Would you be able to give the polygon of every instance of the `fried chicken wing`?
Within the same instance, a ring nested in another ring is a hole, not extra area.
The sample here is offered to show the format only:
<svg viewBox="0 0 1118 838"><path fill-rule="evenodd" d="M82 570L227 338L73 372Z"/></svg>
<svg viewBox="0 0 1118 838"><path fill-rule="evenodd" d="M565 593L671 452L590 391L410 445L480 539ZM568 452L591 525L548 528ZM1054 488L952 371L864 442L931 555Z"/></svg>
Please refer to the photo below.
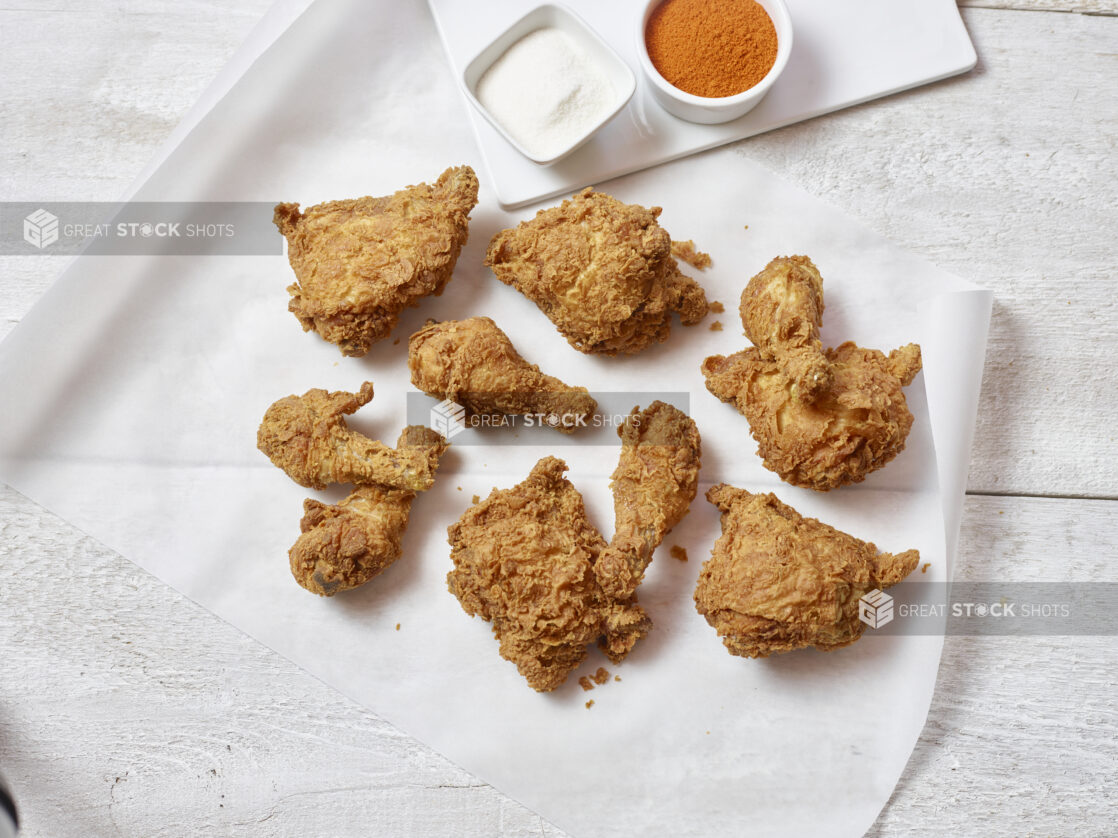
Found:
<svg viewBox="0 0 1118 838"><path fill-rule="evenodd" d="M523 359L507 336L489 317L474 317L465 320L431 323L410 337L408 362L413 385L431 397L451 400L464 407L470 415L514 415L537 414L556 418L552 426L563 432L571 432L595 413L597 405L585 388L568 386L558 379L541 372L539 368Z"/></svg>
<svg viewBox="0 0 1118 838"><path fill-rule="evenodd" d="M707 491L707 499L722 511L722 532L701 572L694 596L697 610L715 628L731 654L757 658L811 646L827 652L851 644L859 638L865 626L858 617L859 599L867 593L896 584L916 568L920 554L914 549L895 555L881 552L874 546L811 518L805 518L771 494L755 494L720 483Z"/></svg>
<svg viewBox="0 0 1118 838"><path fill-rule="evenodd" d="M683 275L671 255L671 236L656 223L661 209L625 204L608 195L587 189L556 207L539 211L534 218L497 234L488 247L486 261L499 280L520 290L548 316L572 346L585 353L635 353L668 337L672 312L678 312L684 325L694 325L706 315L709 307L703 289L693 280Z"/></svg>
<svg viewBox="0 0 1118 838"><path fill-rule="evenodd" d="M562 460L548 456L537 463L526 480L509 490L494 490L489 497L466 511L458 522L447 528L454 568L447 576L448 587L468 614L491 621L502 657L514 663L533 689L547 692L558 687L586 656L586 646L596 640L613 662L619 662L651 627L651 621L637 604L608 598L599 585L593 567L606 542L588 520L581 495L563 475L567 467Z"/></svg>
<svg viewBox="0 0 1118 838"><path fill-rule="evenodd" d="M337 505L327 505L313 499L305 500L300 536L289 552L290 568L297 582L312 593L327 596L362 585L394 563L401 556L401 540L406 529L415 492L376 485L361 485ZM409 448L427 448L437 458L446 448L446 442L441 436L427 428L418 425L405 428L397 441L397 450Z"/></svg>
<svg viewBox="0 0 1118 838"><path fill-rule="evenodd" d="M258 447L276 465L302 486L320 489L331 483L373 484L414 491L423 491L432 486L440 452L425 444L393 449L347 428L344 416L353 413L373 399L373 384L367 381L357 393L311 389L301 396L288 396L278 400L269 407L258 429Z"/></svg>
<svg viewBox="0 0 1118 838"><path fill-rule="evenodd" d="M822 312L822 279L807 256L775 260L752 280L742 296L741 313L746 330L755 346L729 356L710 356L701 364L708 390L722 401L732 403L748 420L765 466L793 485L824 491L864 480L866 475L884 466L902 451L913 421L902 388L909 385L921 367L920 347L911 343L888 354L846 343L818 354L818 326Z"/></svg>
<svg viewBox="0 0 1118 838"><path fill-rule="evenodd" d="M776 361L784 370L791 384L792 396L810 404L826 391L833 383L833 370L823 351L819 330L822 323L823 299L822 277L806 255L775 258L759 273L751 279L741 297L740 312L746 335L765 360Z"/></svg>
<svg viewBox="0 0 1118 838"><path fill-rule="evenodd" d="M275 207L274 222L288 242L289 259L298 281L287 289L291 295L289 306L306 331L314 330L348 356L361 356L393 329L402 310L426 296L441 294L451 275L468 233L468 215L477 203L478 180L469 165L446 169L433 186L422 182L385 197L333 201L313 206L300 214L298 203L281 203Z"/></svg>
<svg viewBox="0 0 1118 838"><path fill-rule="evenodd" d="M654 552L666 535L686 515L697 490L701 453L701 440L694 421L672 405L656 400L645 411L635 407L618 431L623 443L618 465L612 476L611 487L614 496L615 526L613 538L596 563L595 572L604 591L614 599L623 600L632 596L652 558Z"/></svg>

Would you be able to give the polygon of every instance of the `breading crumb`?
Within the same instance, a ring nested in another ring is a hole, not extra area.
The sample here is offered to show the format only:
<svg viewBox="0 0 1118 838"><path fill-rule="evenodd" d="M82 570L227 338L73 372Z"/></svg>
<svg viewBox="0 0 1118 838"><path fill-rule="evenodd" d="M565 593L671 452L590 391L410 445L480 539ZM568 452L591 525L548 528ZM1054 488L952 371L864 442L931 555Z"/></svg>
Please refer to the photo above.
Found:
<svg viewBox="0 0 1118 838"><path fill-rule="evenodd" d="M476 505L481 502L480 501L480 496L476 494L475 493L472 497L472 502L475 506Z"/></svg>
<svg viewBox="0 0 1118 838"><path fill-rule="evenodd" d="M712 313L724 313L725 309L724 305L718 301L714 301L709 304L709 311Z"/></svg>
<svg viewBox="0 0 1118 838"><path fill-rule="evenodd" d="M396 631L400 631L401 625L401 623L396 623L395 628Z"/></svg>
<svg viewBox="0 0 1118 838"><path fill-rule="evenodd" d="M678 545L673 545L670 549L670 556L682 562L688 562L688 557L686 549Z"/></svg>
<svg viewBox="0 0 1118 838"><path fill-rule="evenodd" d="M616 682L620 682L622 680L620 676L619 675L615 675L614 677L614 681Z"/></svg>
<svg viewBox="0 0 1118 838"><path fill-rule="evenodd" d="M926 573L928 569L931 565L929 561L928 563L924 563L921 569L921 573Z"/></svg>
<svg viewBox="0 0 1118 838"><path fill-rule="evenodd" d="M393 342L393 345L398 345L400 342L400 337L396 337Z"/></svg>
<svg viewBox="0 0 1118 838"><path fill-rule="evenodd" d="M601 685L607 682L609 678L609 672L603 667L599 667L593 676L593 680L596 684Z"/></svg>
<svg viewBox="0 0 1118 838"><path fill-rule="evenodd" d="M579 678L578 682L581 688L585 691L590 691L594 689L595 685L591 680L589 676L583 676Z"/></svg>
<svg viewBox="0 0 1118 838"><path fill-rule="evenodd" d="M707 254L697 250L693 240L685 241L671 241L671 248L672 255L699 270L704 270L712 264L711 257Z"/></svg>
<svg viewBox="0 0 1118 838"><path fill-rule="evenodd" d="M723 325L720 321L713 321L708 329L713 332L718 332L723 330Z"/></svg>
<svg viewBox="0 0 1118 838"><path fill-rule="evenodd" d="M593 706L595 702L591 699L592 700L588 700L585 704L586 709L590 709Z"/></svg>

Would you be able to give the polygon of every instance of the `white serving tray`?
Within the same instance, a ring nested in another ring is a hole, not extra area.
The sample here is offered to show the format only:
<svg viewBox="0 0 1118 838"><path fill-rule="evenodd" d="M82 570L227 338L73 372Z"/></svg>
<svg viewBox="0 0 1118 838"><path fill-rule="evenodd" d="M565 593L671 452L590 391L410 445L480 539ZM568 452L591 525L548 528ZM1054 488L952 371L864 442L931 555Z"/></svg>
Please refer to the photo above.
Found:
<svg viewBox="0 0 1118 838"><path fill-rule="evenodd" d="M468 110L492 184L502 205L511 209L670 160L970 70L978 59L953 0L787 0L795 32L793 54L785 71L761 104L738 120L720 125L696 125L671 116L655 102L637 63L636 46L643 3L638 0L567 0L566 4L584 18L629 64L638 78L638 89L628 105L587 144L552 166L540 166L521 155L471 105ZM456 78L461 78L464 66L491 40L541 0L492 0L479 15L475 4L456 0L428 0Z"/></svg>

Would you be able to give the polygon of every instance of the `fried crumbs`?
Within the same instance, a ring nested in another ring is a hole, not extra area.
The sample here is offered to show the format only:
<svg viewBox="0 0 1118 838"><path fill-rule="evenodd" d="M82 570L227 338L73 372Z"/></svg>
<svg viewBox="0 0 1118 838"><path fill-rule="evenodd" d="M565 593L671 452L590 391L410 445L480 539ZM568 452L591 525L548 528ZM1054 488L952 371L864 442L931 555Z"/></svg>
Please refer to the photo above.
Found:
<svg viewBox="0 0 1118 838"><path fill-rule="evenodd" d="M712 264L711 257L707 254L696 249L693 240L681 241L671 241L671 252L674 257L683 261L695 268L699 270L704 270Z"/></svg>

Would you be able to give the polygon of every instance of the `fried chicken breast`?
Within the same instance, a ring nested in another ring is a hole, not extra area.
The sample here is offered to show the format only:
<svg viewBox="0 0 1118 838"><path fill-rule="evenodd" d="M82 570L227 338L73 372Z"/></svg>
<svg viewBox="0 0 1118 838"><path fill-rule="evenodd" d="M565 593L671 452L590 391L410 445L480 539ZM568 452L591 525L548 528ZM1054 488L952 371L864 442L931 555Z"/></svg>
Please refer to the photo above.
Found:
<svg viewBox="0 0 1118 838"><path fill-rule="evenodd" d="M875 546L813 519L806 518L771 494L755 494L720 483L707 491L707 499L722 511L722 533L702 569L694 595L697 610L717 632L732 655L762 657L811 646L827 652L851 644L861 636L864 626L857 615L861 596L896 584L913 571L919 562L919 552L911 549L896 555L880 552Z"/></svg>
<svg viewBox="0 0 1118 838"><path fill-rule="evenodd" d="M595 564L606 542L589 522L581 495L563 475L567 467L562 460L548 456L537 463L525 481L510 489L493 491L489 497L467 510L458 522L447 528L454 568L447 576L448 589L457 597L465 613L491 621L502 657L514 663L533 689L546 692L557 688L586 657L588 644L597 641L612 661L619 662L651 627L651 621L637 604L608 597L595 576Z"/></svg>
<svg viewBox="0 0 1118 838"><path fill-rule="evenodd" d="M708 306L704 291L694 280L683 275L672 257L670 235L656 223L662 208L625 204L608 195L588 188L556 207L542 210L532 219L497 234L490 242L485 260L499 280L518 289L546 314L573 347L585 353L635 353L668 337L672 312L678 312L684 325L694 325L707 314Z"/></svg>
<svg viewBox="0 0 1118 838"><path fill-rule="evenodd" d="M280 203L275 207L274 222L288 242L289 260L298 281L287 289L291 296L289 307L306 331L314 330L349 356L363 356L373 343L388 336L405 306L416 305L422 297L441 294L449 279L468 234L468 218L478 199L478 180L469 165L446 169L433 186L421 182L386 197L368 197L317 204L300 213L298 203Z"/></svg>

